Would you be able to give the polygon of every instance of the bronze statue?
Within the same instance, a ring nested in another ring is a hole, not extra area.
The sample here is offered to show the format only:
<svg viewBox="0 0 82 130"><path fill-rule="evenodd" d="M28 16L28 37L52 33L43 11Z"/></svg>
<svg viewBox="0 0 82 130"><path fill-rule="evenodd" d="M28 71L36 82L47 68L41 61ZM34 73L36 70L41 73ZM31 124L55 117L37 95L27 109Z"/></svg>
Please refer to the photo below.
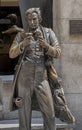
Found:
<svg viewBox="0 0 82 130"><path fill-rule="evenodd" d="M41 110L46 128L50 130L56 129L55 128L55 121L54 106L55 106L57 110L57 106L60 109L56 112L60 112L59 114L59 118L60 118L61 110L65 115L65 111L66 112L70 113L67 116L63 121L67 121L67 117L69 121L70 122L74 123L75 119L74 118L67 107L63 91L61 90L63 89L60 83L58 76L54 67L53 66L53 58L57 58L61 56L61 51L57 38L52 30L48 28L42 27L40 23L41 23L42 20L41 13L39 8L31 8L26 11L26 20L28 24L28 32L23 31L25 32L18 33L18 34L14 40L9 52L9 54L10 58L14 58L20 55L19 63L17 69L15 76L13 87L12 100L10 105L11 109L15 109L17 106L19 109L19 125L21 130L24 129L30 129L31 127L31 109L32 109L31 105L33 101L32 99L33 95L35 95L37 99L39 108ZM53 100L54 98L55 105L53 104ZM58 117L58 113L56 114ZM67 108L65 109L62 108Z"/></svg>

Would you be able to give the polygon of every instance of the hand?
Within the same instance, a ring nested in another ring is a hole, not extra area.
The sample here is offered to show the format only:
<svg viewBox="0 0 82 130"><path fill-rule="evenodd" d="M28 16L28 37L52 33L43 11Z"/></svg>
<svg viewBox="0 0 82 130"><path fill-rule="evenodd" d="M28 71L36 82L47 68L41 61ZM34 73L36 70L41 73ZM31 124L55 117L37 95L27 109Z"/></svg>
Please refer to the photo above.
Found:
<svg viewBox="0 0 82 130"><path fill-rule="evenodd" d="M44 38L39 37L39 41L40 45L45 49L48 49L49 47L48 43L43 39Z"/></svg>
<svg viewBox="0 0 82 130"><path fill-rule="evenodd" d="M15 101L16 106L18 107L22 107L23 103L23 99L19 97L17 97Z"/></svg>
<svg viewBox="0 0 82 130"><path fill-rule="evenodd" d="M25 47L31 45L29 44L30 40L34 40L33 35L32 37L32 33L26 33L26 38L24 38L23 42L22 40L22 45Z"/></svg>
<svg viewBox="0 0 82 130"><path fill-rule="evenodd" d="M5 34L5 31L2 31L2 34Z"/></svg>

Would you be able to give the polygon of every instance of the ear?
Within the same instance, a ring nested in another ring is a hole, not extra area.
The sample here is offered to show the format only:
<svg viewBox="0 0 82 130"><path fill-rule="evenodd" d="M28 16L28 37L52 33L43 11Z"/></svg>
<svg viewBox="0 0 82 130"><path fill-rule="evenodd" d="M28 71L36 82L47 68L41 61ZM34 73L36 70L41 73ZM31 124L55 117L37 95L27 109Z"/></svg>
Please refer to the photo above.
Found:
<svg viewBox="0 0 82 130"><path fill-rule="evenodd" d="M42 17L40 15L39 17L39 23L43 22L42 21Z"/></svg>

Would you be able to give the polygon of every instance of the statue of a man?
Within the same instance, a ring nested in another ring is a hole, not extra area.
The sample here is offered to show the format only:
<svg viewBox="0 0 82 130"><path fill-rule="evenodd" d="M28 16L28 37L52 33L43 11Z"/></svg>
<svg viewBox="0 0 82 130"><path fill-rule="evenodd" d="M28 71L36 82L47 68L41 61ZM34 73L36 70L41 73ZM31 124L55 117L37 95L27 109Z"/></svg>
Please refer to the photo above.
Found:
<svg viewBox="0 0 82 130"><path fill-rule="evenodd" d="M56 58L60 57L61 53L61 48L60 50L59 44L54 32L51 29L43 27L40 24L42 20L41 13L39 8L31 8L27 10L25 14L26 16L26 20L28 24L28 30L26 33L25 31L23 32L18 33L18 34L14 40L9 52L9 54L10 58L14 58L20 55L19 67L17 68L17 72L15 76L13 91L13 97L17 99L13 100L15 103L19 108L19 125L21 130L26 129L30 130L31 128L31 110L32 98L33 94L35 94L39 105L40 110L41 110L45 125L47 130L55 130L55 123L54 118L55 120L54 108L51 90L50 85L52 86L51 83L51 81L53 82L52 84L56 84L59 85L58 78L57 74L53 66L53 60L54 56Z"/></svg>
<svg viewBox="0 0 82 130"><path fill-rule="evenodd" d="M28 24L28 32L23 32L18 34L15 39L10 49L10 50L9 54L10 58L14 58L18 56L18 55L22 55L24 52L24 58L21 60L23 61L21 65L19 73L17 79L18 96L19 98L16 103L20 108L19 109L19 119L20 129L22 130L26 129L30 130L31 126L31 102L32 104L31 99L34 92L36 95L40 109L41 110L44 121L47 127L47 129L51 130L55 130L55 123L54 119L55 119L54 109L51 91L50 88L48 81L46 66L46 57L50 56L51 57L59 57L61 53L61 49L60 48L56 37L54 33L51 29L45 28L40 25L42 18L41 19L41 14L39 8L32 8L26 11L26 20ZM20 104L19 99L21 99L21 103Z"/></svg>

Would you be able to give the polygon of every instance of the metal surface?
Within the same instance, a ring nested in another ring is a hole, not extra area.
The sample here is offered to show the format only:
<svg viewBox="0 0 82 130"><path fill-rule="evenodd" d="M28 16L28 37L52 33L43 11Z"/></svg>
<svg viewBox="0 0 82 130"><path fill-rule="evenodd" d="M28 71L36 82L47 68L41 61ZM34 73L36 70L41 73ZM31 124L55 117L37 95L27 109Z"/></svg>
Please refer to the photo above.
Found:
<svg viewBox="0 0 82 130"><path fill-rule="evenodd" d="M82 20L70 20L70 34L82 34Z"/></svg>

